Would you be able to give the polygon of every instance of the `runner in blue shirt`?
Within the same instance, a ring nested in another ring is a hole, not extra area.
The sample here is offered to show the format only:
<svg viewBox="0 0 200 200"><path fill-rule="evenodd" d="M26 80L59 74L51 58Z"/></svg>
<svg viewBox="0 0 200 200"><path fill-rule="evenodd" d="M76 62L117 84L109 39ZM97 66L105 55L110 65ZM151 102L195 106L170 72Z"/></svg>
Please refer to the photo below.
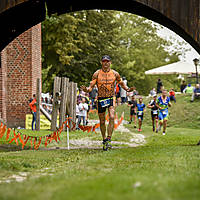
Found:
<svg viewBox="0 0 200 200"><path fill-rule="evenodd" d="M168 115L168 106L171 107L170 99L167 95L167 90L163 90L162 93L162 94L157 100L156 105L159 109L159 116L158 114L160 125L160 129L163 124L163 135L165 135L167 125Z"/></svg>
<svg viewBox="0 0 200 200"><path fill-rule="evenodd" d="M139 103L137 103L137 115L139 127L138 130L139 132L143 131L141 129L144 113L146 111L145 106L145 104L143 103L143 99L141 96L139 99Z"/></svg>

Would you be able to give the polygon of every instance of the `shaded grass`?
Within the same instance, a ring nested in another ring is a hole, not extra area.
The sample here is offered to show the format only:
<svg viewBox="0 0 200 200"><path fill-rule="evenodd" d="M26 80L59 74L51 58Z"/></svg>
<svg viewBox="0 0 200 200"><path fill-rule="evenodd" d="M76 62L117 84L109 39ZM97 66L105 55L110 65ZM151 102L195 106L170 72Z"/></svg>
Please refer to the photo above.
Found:
<svg viewBox="0 0 200 200"><path fill-rule="evenodd" d="M31 150L11 152L0 152L0 181L4 178L8 178L12 175L22 172L29 172L27 180L20 183L13 182L9 183L0 183L0 199L18 199L22 200L27 199L63 199L76 200L89 199L93 200L108 199L126 200L139 199L157 200L179 199L183 200L194 199L199 199L200 193L200 159L199 148L196 144L200 138L200 133L198 127L198 102L190 103L189 101L190 97L185 96L176 98L179 102L170 109L170 118L166 136L162 136L161 133L156 134L151 131L150 109L145 115L142 134L146 136L147 143L143 146L135 148L117 149L113 149L107 152L101 150L89 149L63 150L39 151ZM78 139L88 137L93 140L101 140L101 133L93 134L89 134L86 132L79 131L70 133L70 139ZM114 132L113 140L120 141L128 141L131 136L127 133ZM118 116L125 110L125 119L129 120L129 110L126 104L117 108ZM60 145L66 145L66 133L63 133ZM133 125L126 124L126 127L135 132ZM49 131L45 131L38 134L44 135L49 134ZM32 131L30 133L24 130L26 134L33 134ZM52 143L53 147L58 144Z"/></svg>
<svg viewBox="0 0 200 200"><path fill-rule="evenodd" d="M31 172L27 180L21 183L0 184L0 199L42 199L46 198L51 199L71 199L75 200L84 199L100 199L104 198L117 199L198 199L200 192L200 161L199 146L194 146L200 137L199 131L193 129L169 128L167 136L153 135L148 137L146 145L135 148L117 149L107 152L99 150L86 149L72 150L34 151L8 152L0 154L0 177L23 171ZM35 179L34 176L44 169L47 174L52 172L52 176L45 175ZM147 129L143 131L147 134ZM136 183L140 183L138 188Z"/></svg>

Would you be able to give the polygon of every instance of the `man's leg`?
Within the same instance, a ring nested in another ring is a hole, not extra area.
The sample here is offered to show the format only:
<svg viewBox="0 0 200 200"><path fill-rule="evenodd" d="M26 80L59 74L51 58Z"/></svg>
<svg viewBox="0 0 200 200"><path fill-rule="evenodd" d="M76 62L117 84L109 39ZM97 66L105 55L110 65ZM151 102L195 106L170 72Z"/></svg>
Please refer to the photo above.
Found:
<svg viewBox="0 0 200 200"><path fill-rule="evenodd" d="M33 125L34 127L34 114L32 114L32 130L34 130Z"/></svg>
<svg viewBox="0 0 200 200"><path fill-rule="evenodd" d="M163 135L165 135L167 124L167 119L164 119L163 124Z"/></svg>
<svg viewBox="0 0 200 200"><path fill-rule="evenodd" d="M34 127L33 129L35 123L35 131L36 129L36 112L33 112L33 116L32 125L32 130L34 130Z"/></svg>
<svg viewBox="0 0 200 200"><path fill-rule="evenodd" d="M86 124L86 117L85 116L81 117L83 118L83 126L87 125Z"/></svg>
<svg viewBox="0 0 200 200"><path fill-rule="evenodd" d="M158 131L158 118L159 117L155 118L156 122L156 134Z"/></svg>
<svg viewBox="0 0 200 200"><path fill-rule="evenodd" d="M129 124L131 124L133 116L134 115L130 114L130 120Z"/></svg>
<svg viewBox="0 0 200 200"><path fill-rule="evenodd" d="M155 122L154 117L152 117L152 121L153 133L155 131L155 127L154 122Z"/></svg>
<svg viewBox="0 0 200 200"><path fill-rule="evenodd" d="M173 98L175 103L176 103L176 99L174 95Z"/></svg>
<svg viewBox="0 0 200 200"><path fill-rule="evenodd" d="M108 131L108 137L110 137L111 139L114 127L114 119L115 107L114 106L110 106L108 109L109 117L109 123L107 133Z"/></svg>
<svg viewBox="0 0 200 200"><path fill-rule="evenodd" d="M78 127L80 125L81 121L81 116L79 114L78 119Z"/></svg>
<svg viewBox="0 0 200 200"><path fill-rule="evenodd" d="M134 128L136 128L137 122L137 117L135 113L134 115Z"/></svg>
<svg viewBox="0 0 200 200"><path fill-rule="evenodd" d="M159 124L158 131L160 131L163 124L163 115L161 111L160 111L158 116L159 122Z"/></svg>
<svg viewBox="0 0 200 200"><path fill-rule="evenodd" d="M106 139L106 132L105 117L105 112L101 113L98 113L100 122L100 128L103 140Z"/></svg>
<svg viewBox="0 0 200 200"><path fill-rule="evenodd" d="M191 102L193 102L195 97L195 93L193 93L191 98Z"/></svg>
<svg viewBox="0 0 200 200"><path fill-rule="evenodd" d="M138 131L139 130L140 132L142 124L142 119L140 118L138 119L139 123L138 121L139 125Z"/></svg>

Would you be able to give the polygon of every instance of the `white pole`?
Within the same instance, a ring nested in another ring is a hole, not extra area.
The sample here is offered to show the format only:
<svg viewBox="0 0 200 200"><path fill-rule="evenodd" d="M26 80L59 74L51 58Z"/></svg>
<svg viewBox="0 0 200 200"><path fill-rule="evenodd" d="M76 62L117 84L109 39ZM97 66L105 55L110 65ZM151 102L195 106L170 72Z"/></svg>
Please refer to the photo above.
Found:
<svg viewBox="0 0 200 200"><path fill-rule="evenodd" d="M69 121L67 119L67 126L68 124L67 129L67 141L68 151L70 149L69 142L69 126L68 128L69 124ZM67 117L68 119L68 114Z"/></svg>

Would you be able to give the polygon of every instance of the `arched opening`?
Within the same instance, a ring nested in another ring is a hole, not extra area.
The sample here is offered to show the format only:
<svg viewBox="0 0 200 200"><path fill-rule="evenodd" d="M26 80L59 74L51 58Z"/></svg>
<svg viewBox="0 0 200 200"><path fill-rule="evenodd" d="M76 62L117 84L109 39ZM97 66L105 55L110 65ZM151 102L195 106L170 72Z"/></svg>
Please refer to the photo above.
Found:
<svg viewBox="0 0 200 200"><path fill-rule="evenodd" d="M44 21L46 15L50 15L54 13L58 13L60 15L64 13L69 12L94 9L119 10L140 15L159 23L169 28L180 35L194 47L199 50L198 43L179 26L174 22L159 12L141 3L134 1L127 1L126 3L122 2L116 2L112 5L108 5L106 1L96 2L90 1L78 3L77 1L61 1L56 4L52 2L48 2L36 1L28 1L18 5L1 14L1 19L5 19L2 21L5 22L5 30L2 31L2 36L0 41L1 43L0 45L1 49L4 47L18 35L34 25L40 22ZM22 17L17 13L24 12L24 16Z"/></svg>

